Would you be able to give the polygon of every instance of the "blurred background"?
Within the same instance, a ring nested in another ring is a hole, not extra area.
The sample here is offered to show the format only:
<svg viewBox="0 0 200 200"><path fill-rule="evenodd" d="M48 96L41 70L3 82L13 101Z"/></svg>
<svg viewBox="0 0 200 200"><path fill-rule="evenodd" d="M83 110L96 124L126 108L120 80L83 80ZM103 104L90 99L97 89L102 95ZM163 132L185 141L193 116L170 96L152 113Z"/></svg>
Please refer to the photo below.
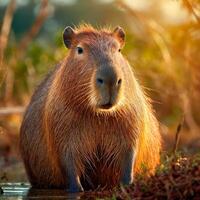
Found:
<svg viewBox="0 0 200 200"><path fill-rule="evenodd" d="M180 150L190 154L200 151L200 4L199 0L83 0L2 0L0 3L0 182L26 180L22 163L21 164L18 148L18 144L19 130L25 107L28 103L34 90L48 71L64 58L67 54L67 50L64 46L62 40L62 32L65 26L69 25L73 26L82 23L89 23L96 27L101 27L106 26L115 28L118 24L126 30L126 46L121 52L127 57L135 72L137 78L147 93L153 99L153 106L156 111L156 115L160 122L160 127L163 138L163 151L172 151L174 147L177 127L181 128L178 147Z"/></svg>

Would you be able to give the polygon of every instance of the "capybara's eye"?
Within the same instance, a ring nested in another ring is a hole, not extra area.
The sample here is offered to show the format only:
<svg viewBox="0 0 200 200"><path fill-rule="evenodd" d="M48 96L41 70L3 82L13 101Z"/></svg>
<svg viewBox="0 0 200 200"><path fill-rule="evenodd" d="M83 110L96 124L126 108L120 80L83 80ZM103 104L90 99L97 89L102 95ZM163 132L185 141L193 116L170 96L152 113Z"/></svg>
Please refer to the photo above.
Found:
<svg viewBox="0 0 200 200"><path fill-rule="evenodd" d="M118 49L119 52L121 52L121 49Z"/></svg>
<svg viewBox="0 0 200 200"><path fill-rule="evenodd" d="M82 54L83 52L83 48L81 47L77 47L77 50L78 54Z"/></svg>

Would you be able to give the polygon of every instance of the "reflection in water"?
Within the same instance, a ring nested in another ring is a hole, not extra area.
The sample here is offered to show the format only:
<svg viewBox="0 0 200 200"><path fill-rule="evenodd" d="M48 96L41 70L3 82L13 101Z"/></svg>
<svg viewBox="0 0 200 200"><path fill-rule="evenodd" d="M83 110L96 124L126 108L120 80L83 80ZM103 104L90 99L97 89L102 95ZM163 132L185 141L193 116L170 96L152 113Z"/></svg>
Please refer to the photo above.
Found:
<svg viewBox="0 0 200 200"><path fill-rule="evenodd" d="M40 200L51 199L64 199L68 200L91 199L89 200L100 198L104 198L109 196L113 196L111 191L97 191L89 192L91 191L79 193L68 193L68 192L64 190L46 189L37 189L31 188L30 184L18 183L9 183L1 184L0 182L0 191L1 191L0 195L0 199L3 200L7 199L11 200L16 199L20 200L23 199L23 200L28 199L36 199Z"/></svg>
<svg viewBox="0 0 200 200"><path fill-rule="evenodd" d="M29 189L29 190L26 196L25 195L25 199L34 198L32 197L43 200L49 199L48 200L51 198L52 199L58 199L75 200L82 199L81 197L85 194L83 193L69 193L66 191L62 190L58 190L50 189L52 190L42 189L44 190L40 189Z"/></svg>

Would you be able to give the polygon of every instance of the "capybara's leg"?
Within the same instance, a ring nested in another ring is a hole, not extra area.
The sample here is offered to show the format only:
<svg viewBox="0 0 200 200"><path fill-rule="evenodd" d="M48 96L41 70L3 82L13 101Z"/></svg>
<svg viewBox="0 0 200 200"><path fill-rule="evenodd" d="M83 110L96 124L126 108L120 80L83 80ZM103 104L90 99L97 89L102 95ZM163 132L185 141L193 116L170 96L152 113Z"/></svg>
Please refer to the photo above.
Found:
<svg viewBox="0 0 200 200"><path fill-rule="evenodd" d="M122 169L122 173L120 182L124 185L128 185L132 183L133 181L133 168L135 156L134 150L133 149L129 149L124 155L124 159Z"/></svg>
<svg viewBox="0 0 200 200"><path fill-rule="evenodd" d="M66 164L66 167L69 187L69 192L75 193L76 192L82 192L83 190L83 188L80 181L80 177L78 175L76 171L77 171L75 167L74 162L73 160L68 161L70 160L68 160Z"/></svg>

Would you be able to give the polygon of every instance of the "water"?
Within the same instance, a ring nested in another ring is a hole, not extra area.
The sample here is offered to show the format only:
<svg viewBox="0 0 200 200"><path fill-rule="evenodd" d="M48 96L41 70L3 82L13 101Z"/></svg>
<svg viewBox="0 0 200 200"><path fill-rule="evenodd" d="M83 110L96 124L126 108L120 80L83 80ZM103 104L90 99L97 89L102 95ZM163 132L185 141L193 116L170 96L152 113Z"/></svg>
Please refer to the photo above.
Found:
<svg viewBox="0 0 200 200"><path fill-rule="evenodd" d="M92 198L91 193L87 195L86 193L69 193L63 190L50 190L44 189L46 190L36 189L31 189L30 184L26 183L8 183L2 184L1 182L0 186L0 190L1 192L0 196L0 200L18 200L35 199L39 200L52 199L61 199L70 200L87 199L96 199L96 197L94 195Z"/></svg>

